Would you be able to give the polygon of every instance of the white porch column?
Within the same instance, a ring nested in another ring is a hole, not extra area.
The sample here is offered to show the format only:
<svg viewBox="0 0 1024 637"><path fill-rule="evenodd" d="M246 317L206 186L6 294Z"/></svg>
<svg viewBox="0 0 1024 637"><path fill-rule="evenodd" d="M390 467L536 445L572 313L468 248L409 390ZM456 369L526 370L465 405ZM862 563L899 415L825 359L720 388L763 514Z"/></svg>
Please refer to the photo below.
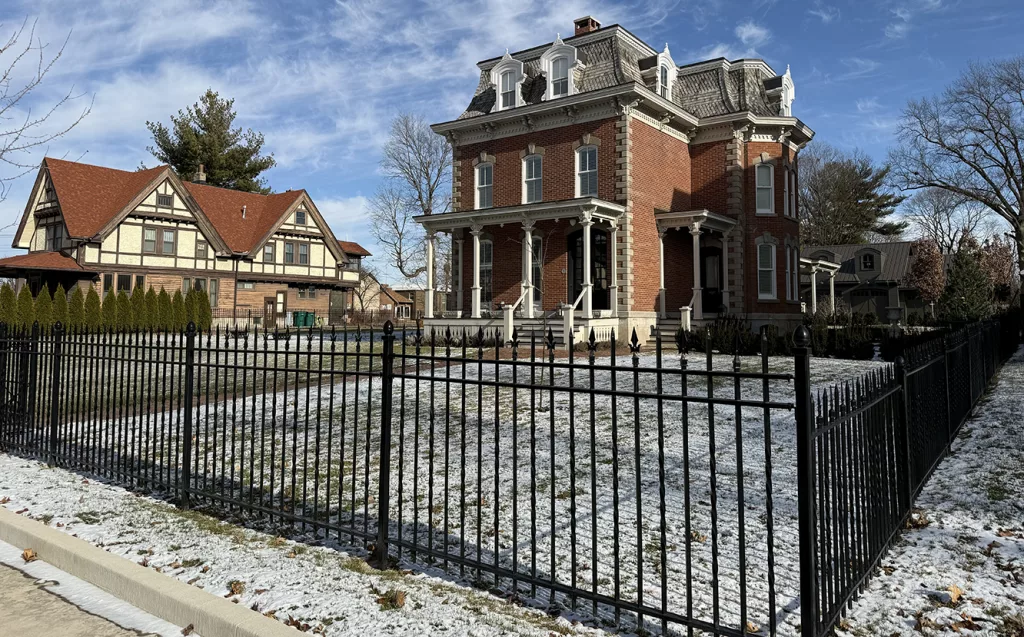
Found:
<svg viewBox="0 0 1024 637"><path fill-rule="evenodd" d="M660 305L659 310L659 318L666 319L666 299L665 276L664 238L666 230L662 228L658 228L659 246L659 301Z"/></svg>
<svg viewBox="0 0 1024 637"><path fill-rule="evenodd" d="M426 284L427 288L425 298L425 309L424 314L425 318L433 318L434 314L434 273L435 269L434 254L436 239L436 233L428 230L427 235L426 250Z"/></svg>
<svg viewBox="0 0 1024 637"><path fill-rule="evenodd" d="M583 314L585 319L589 319L593 318L593 305L592 300L593 286L591 270L592 266L591 242L592 234L591 230L593 225L592 213L588 212L584 212L581 216L581 223L583 230L583 288L584 292L583 305Z"/></svg>
<svg viewBox="0 0 1024 637"><path fill-rule="evenodd" d="M471 229L471 234L473 238L473 262L472 260L473 274L471 292L471 318L481 318L481 298L480 275L480 235L482 232L482 227L474 225Z"/></svg>
<svg viewBox="0 0 1024 637"><path fill-rule="evenodd" d="M533 285L533 261L535 256L533 252L533 236L532 232L534 225L533 220L524 220L523 224L524 234L524 242L522 254L522 259L524 266L524 289L526 293L524 316L529 319L534 318L534 297L535 291Z"/></svg>
<svg viewBox="0 0 1024 637"><path fill-rule="evenodd" d="M690 228L690 232L692 236L693 244L693 298L692 302L693 312L693 318L697 320L703 320L702 295L702 288L700 284L701 276L700 243L701 223L693 223Z"/></svg>
<svg viewBox="0 0 1024 637"><path fill-rule="evenodd" d="M456 284L457 294L455 308L461 318L463 309L464 281L463 271L464 261L464 239L460 238L455 240L457 247L457 263Z"/></svg>
<svg viewBox="0 0 1024 637"><path fill-rule="evenodd" d="M613 221L611 227L609 244L610 244L610 297L611 317L618 317L618 295L617 272L617 222Z"/></svg>
<svg viewBox="0 0 1024 637"><path fill-rule="evenodd" d="M721 281L722 303L725 307L728 314L730 307L729 272L729 250L731 242L728 234L723 235L722 243L723 247L722 252L721 273Z"/></svg>
<svg viewBox="0 0 1024 637"><path fill-rule="evenodd" d="M830 312L834 315L836 311L835 296L835 290L834 281L836 272L832 271L829 276L830 307Z"/></svg>
<svg viewBox="0 0 1024 637"><path fill-rule="evenodd" d="M817 310L817 289L816 280L817 268L813 267L811 269L811 313L815 314Z"/></svg>

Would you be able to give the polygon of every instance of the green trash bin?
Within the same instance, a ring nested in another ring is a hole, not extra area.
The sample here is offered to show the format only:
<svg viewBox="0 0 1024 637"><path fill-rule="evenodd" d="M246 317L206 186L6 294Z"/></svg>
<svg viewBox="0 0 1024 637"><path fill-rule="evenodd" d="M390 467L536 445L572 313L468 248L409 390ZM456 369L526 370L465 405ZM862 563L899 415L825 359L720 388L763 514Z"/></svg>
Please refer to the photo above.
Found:
<svg viewBox="0 0 1024 637"><path fill-rule="evenodd" d="M293 322L293 326L298 327L303 327L305 319L306 312L300 311L293 311L292 314Z"/></svg>
<svg viewBox="0 0 1024 637"><path fill-rule="evenodd" d="M316 318L315 312L311 311L305 313L304 326L309 327L313 327L315 323L315 316Z"/></svg>

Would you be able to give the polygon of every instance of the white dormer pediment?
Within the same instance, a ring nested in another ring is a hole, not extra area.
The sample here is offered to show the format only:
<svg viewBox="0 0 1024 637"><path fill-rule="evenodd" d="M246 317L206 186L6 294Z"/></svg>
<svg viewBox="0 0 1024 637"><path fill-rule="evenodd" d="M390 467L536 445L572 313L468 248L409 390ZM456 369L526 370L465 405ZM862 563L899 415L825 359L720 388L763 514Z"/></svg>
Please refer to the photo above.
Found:
<svg viewBox="0 0 1024 637"><path fill-rule="evenodd" d="M512 58L507 49L500 62L491 69L491 82L495 86L496 96L495 104L492 112L511 109L524 104L522 93L522 84L525 79L523 63L519 60Z"/></svg>
<svg viewBox="0 0 1024 637"><path fill-rule="evenodd" d="M576 90L574 79L574 72L580 64L576 48L563 42L559 34L550 48L545 51L540 58L542 71L546 80L545 101L575 94Z"/></svg>
<svg viewBox="0 0 1024 637"><path fill-rule="evenodd" d="M780 102L780 116L792 116L792 103L795 99L795 87L791 75L789 66L787 66L786 72L782 78L782 92Z"/></svg>
<svg viewBox="0 0 1024 637"><path fill-rule="evenodd" d="M667 42L663 51L656 56L656 61L655 65L645 71L643 76L651 88L660 96L671 101L672 90L676 81L678 73L678 67L672 58Z"/></svg>

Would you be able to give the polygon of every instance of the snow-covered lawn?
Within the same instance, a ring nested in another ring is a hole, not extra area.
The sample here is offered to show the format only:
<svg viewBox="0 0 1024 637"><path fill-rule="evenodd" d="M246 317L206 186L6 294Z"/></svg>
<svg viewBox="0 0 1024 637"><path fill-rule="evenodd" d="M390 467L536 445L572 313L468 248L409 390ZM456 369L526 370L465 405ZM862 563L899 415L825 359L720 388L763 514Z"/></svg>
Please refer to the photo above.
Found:
<svg viewBox="0 0 1024 637"><path fill-rule="evenodd" d="M1001 369L996 387L981 403L952 446L952 454L941 462L915 503L918 511L912 528L902 533L842 625L846 635L974 634L1024 637L1024 415L1024 348Z"/></svg>
<svg viewBox="0 0 1024 637"><path fill-rule="evenodd" d="M516 390L461 384L461 379L493 378L493 362L434 368L435 381L395 380L396 425L392 449L392 538L459 557L542 578L660 607L711 623L717 593L722 625L739 627L743 601L751 630L766 632L774 620L781 634L797 634L798 607L794 420L790 410L716 405L712 428L707 405L690 401L684 418L679 377L666 375L660 389L653 374L640 372L642 398L597 396L582 394L571 395L565 388L591 386L586 369L556 372L553 410L547 391ZM337 525L375 532L379 429L379 380L295 387L265 397L213 395L203 404L195 424L198 487ZM364 576L357 556L311 548L325 579L322 595L313 588L303 603L294 601L307 582L291 572L293 546L267 547L268 538L207 521L112 487L8 457L0 465L0 495L12 498L6 506L53 518L88 539L140 556L174 574L224 593L228 580L248 581L240 602L314 625L323 622L329 634L346 634L355 628L331 617L352 616L352 609L379 608ZM173 474L180 427L155 428L154 418L125 417L118 434L102 439L125 453L115 459L152 461ZM412 598L429 607L433 590L462 591L464 608L492 609L506 632L561 630L544 616L432 580ZM496 583L485 571L478 583L593 626L607 627L615 615L581 600L574 613L569 599L502 578ZM811 378L817 388L855 377L878 363L814 359ZM416 608L381 615L380 630L429 630L430 621L450 616L446 610ZM434 559L431 574L467 584L476 578L473 567ZM197 528L223 544L219 568L201 572L210 542L196 540ZM95 448L97 426L77 423L69 429L86 448ZM792 403L792 382L770 381L770 401ZM633 389L631 358L619 356L618 389ZM762 399L762 380L745 378L738 389L745 400ZM246 518L248 525L312 541L295 529ZM708 386L701 376L688 378L688 396L708 396ZM712 388L716 396L734 396L733 380L717 378ZM404 549L402 567L423 569L427 560ZM772 358L770 372L792 373L792 358ZM769 551L774 559L775 604L769 604ZM742 372L760 371L760 358L741 358ZM732 357L715 356L714 370L732 370ZM612 375L598 372L594 387L608 389ZM679 369L679 356L665 354L663 367ZM704 369L703 355L688 358L690 370ZM378 589L394 586L386 576L375 575ZM655 366L653 355L643 355L640 369ZM418 586L420 579L405 577L399 586ZM511 381L510 366L502 367L501 381ZM180 412L157 420L181 423ZM354 542L344 533L329 544ZM528 380L529 370L521 367L517 381ZM768 524L774 524L774 542L769 546ZM486 635L494 618L480 621ZM765 459L771 454L771 489ZM662 500L666 532L662 543Z"/></svg>

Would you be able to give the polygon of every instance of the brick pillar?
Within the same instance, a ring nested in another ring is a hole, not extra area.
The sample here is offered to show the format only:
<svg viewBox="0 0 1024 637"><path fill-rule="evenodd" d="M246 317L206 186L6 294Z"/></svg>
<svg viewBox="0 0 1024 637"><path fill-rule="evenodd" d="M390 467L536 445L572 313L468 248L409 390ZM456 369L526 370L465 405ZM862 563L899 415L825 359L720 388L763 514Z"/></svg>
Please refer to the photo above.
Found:
<svg viewBox="0 0 1024 637"><path fill-rule="evenodd" d="M633 247L632 218L632 199L631 195L632 183L632 163L631 150L632 142L630 133L632 104L622 104L620 108L619 118L616 124L615 148L616 158L616 202L624 206L626 210L620 224L622 231L617 233L618 244L613 246L613 257L621 266L618 270L618 282L617 297L614 301L619 309L624 310L615 313L620 317L633 310L633 290L634 272L632 263Z"/></svg>
<svg viewBox="0 0 1024 637"><path fill-rule="evenodd" d="M728 309L730 313L739 314L746 312L744 278L746 234L746 218L744 214L744 168L746 161L746 149L745 138L747 128L743 127L735 131L733 138L726 144L727 199L726 214L738 222L738 228L733 231L733 240L729 241L726 250L733 250L728 259L728 268L725 274L730 291Z"/></svg>

